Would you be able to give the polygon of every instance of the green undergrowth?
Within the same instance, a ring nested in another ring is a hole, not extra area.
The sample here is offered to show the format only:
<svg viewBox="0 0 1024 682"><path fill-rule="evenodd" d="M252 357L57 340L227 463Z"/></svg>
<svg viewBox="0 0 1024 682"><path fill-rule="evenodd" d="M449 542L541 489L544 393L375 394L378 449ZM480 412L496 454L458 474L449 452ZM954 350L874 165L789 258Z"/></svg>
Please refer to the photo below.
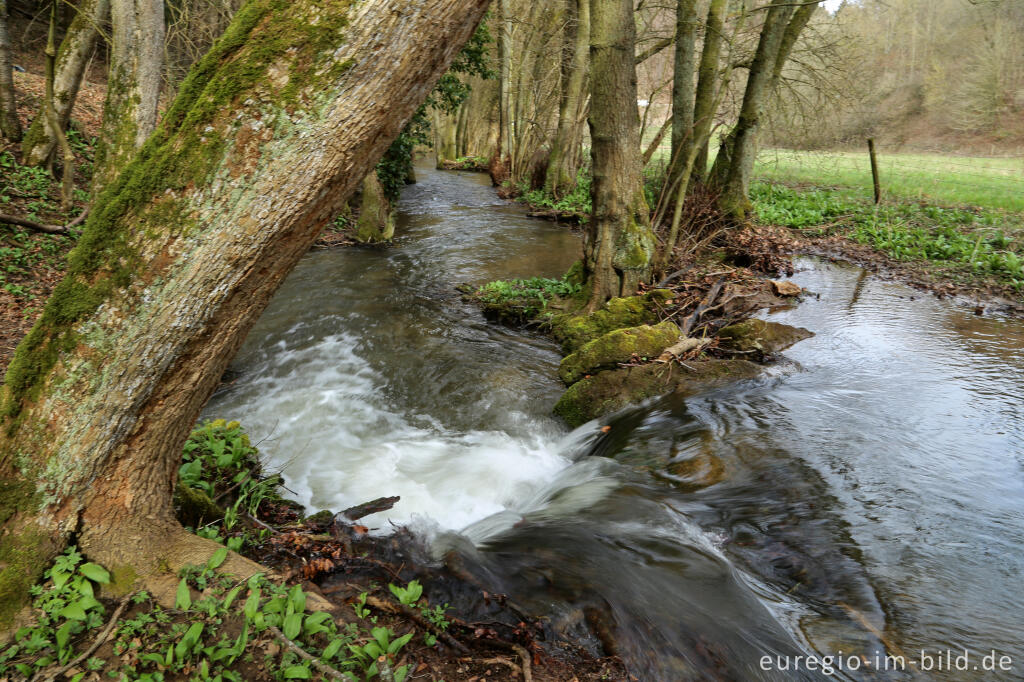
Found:
<svg viewBox="0 0 1024 682"><path fill-rule="evenodd" d="M375 609L367 591L336 613L307 609L307 594L301 586L280 584L260 575L241 581L218 572L232 550L255 554L270 530L252 531L239 521L243 514L258 516L270 506L298 506L278 496L279 475L262 476L258 452L238 423L215 419L196 426L185 445L177 489L190 491L186 499L203 498L204 509L217 508L216 517L195 529L198 534L223 544L204 565L181 570L173 608L162 607L143 591L115 601L103 592L113 579L107 569L88 561L74 546L63 552L32 589L33 624L19 629L6 648L0 646L0 680L24 680L44 677L71 663L64 677L75 682L94 678L93 672L115 680L229 682L342 678L350 680L405 680L411 668L402 661L413 647L421 654L437 645L438 635L449 628L448 605L429 605L419 581L386 586L395 602L418 613L429 630ZM111 634L93 651L89 651L109 625ZM111 613L119 613L113 626Z"/></svg>
<svg viewBox="0 0 1024 682"><path fill-rule="evenodd" d="M25 228L9 225L0 225L0 288L25 302L37 300L42 297L37 276L43 271L61 272L66 266L66 256L77 235L49 234L36 233ZM8 150L0 153L0 212L42 223L64 223L75 217L88 199L87 193L79 189L75 190L76 206L66 214L61 212L59 198L60 190L59 183L43 168L21 165Z"/></svg>
<svg viewBox="0 0 1024 682"><path fill-rule="evenodd" d="M583 221L592 213L591 192L592 179L588 169L583 168L578 171L576 185L571 192L560 198L556 198L542 189L532 190L527 183L522 183L519 188L521 195L521 200L533 207L540 209L546 209L579 216Z"/></svg>
<svg viewBox="0 0 1024 682"><path fill-rule="evenodd" d="M179 468L179 481L175 496L176 511L180 521L199 535L226 544L231 550L240 551L264 539L269 530L262 529L256 534L242 522L245 516L258 517L261 507L265 505L298 509L298 505L283 498L278 491L283 482L279 474L264 475L258 452L237 421L214 420L202 423L193 430L184 447L182 462Z"/></svg>
<svg viewBox="0 0 1024 682"><path fill-rule="evenodd" d="M801 230L804 234L815 236L838 234L862 244L870 245L896 261L924 261L954 268L975 277L991 277L1020 291L1024 289L1024 224L1019 216L995 210L945 207L916 203L888 203L876 206L854 197L842 190L820 188L798 189L776 184L754 183L750 194L760 222Z"/></svg>
<svg viewBox="0 0 1024 682"><path fill-rule="evenodd" d="M73 547L57 558L41 583L32 588L35 624L18 630L12 643L0 651L0 677L16 680L48 675L69 664L65 679L79 682L97 672L112 679L151 682L189 680L217 682L320 679L337 676L350 680L392 680L402 682L410 673L410 665L397 663L413 647L434 647L438 639L432 631L421 634L414 628L400 635L367 605L367 593L337 615L307 608L307 593L298 585L278 584L259 574L242 581L216 571L227 559L227 548L216 551L206 564L182 569L173 608L160 607L145 591L127 596L119 607L100 596L111 575L102 567L88 561ZM406 585L388 585L397 602L416 611L438 631L448 629L447 605L430 605L422 596L422 586L415 580ZM110 636L93 651L91 646L109 627ZM117 622L108 614L118 608Z"/></svg>
<svg viewBox="0 0 1024 682"><path fill-rule="evenodd" d="M483 306L485 314L501 321L515 323L525 323L548 311L549 305L557 298L568 298L578 295L583 288L570 274L559 279L536 277L527 279L499 280L490 282L477 289L471 296Z"/></svg>

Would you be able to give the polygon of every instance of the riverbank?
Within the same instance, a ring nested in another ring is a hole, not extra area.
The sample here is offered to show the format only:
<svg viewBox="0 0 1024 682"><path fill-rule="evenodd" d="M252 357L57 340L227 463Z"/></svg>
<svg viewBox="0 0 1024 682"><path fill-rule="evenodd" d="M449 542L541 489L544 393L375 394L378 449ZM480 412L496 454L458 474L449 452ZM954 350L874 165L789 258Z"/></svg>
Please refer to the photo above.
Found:
<svg viewBox="0 0 1024 682"><path fill-rule="evenodd" d="M173 595L129 594L105 568L88 562L73 548L61 556L36 588L32 621L20 630L11 647L0 647L0 680L45 679L62 676L66 679L190 680L371 679L400 682L405 679L454 680L512 679L554 681L627 680L619 660L596 657L564 638L557 638L545 624L520 611L505 595L492 593L462 569L456 556L436 562L420 539L403 528L383 536L362 525L364 517L390 509L399 498L378 499L337 513L325 510L306 516L301 505L282 496L281 477L266 472L257 452L238 423L220 420L199 425L186 444L175 503L180 523L223 545L205 565L185 568ZM216 572L230 548L267 567L265 575L240 581Z"/></svg>

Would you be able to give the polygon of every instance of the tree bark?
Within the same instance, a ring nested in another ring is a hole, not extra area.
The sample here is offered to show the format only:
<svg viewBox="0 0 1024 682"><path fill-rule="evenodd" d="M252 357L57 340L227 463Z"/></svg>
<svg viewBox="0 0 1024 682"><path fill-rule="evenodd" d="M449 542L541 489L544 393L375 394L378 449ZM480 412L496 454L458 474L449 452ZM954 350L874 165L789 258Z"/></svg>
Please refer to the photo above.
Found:
<svg viewBox="0 0 1024 682"><path fill-rule="evenodd" d="M186 533L174 519L171 503L183 442L226 366L277 287L390 144L475 29L488 0L380 0L370 3L305 0L250 0L206 57L191 71L155 134L95 202L66 275L10 364L0 400L0 630L8 626L42 571L73 535L89 558L112 569L117 590L135 582L156 583L185 563L202 563L218 545ZM233 555L226 570L243 575L260 567Z"/></svg>
<svg viewBox="0 0 1024 682"><path fill-rule="evenodd" d="M110 9L112 32L111 57L103 119L93 176L93 193L96 197L114 178L133 156L156 127L159 95L162 79L164 32L164 0L112 0Z"/></svg>
<svg viewBox="0 0 1024 682"><path fill-rule="evenodd" d="M76 9L76 13L59 48L56 59L56 69L53 83L54 93L54 105L60 130L66 130L89 61L99 36L99 26L106 20L110 7L110 0L85 0ZM55 152L58 142L49 132L44 108L33 120L25 136L22 146L23 161L25 165L44 166Z"/></svg>
<svg viewBox="0 0 1024 682"><path fill-rule="evenodd" d="M643 193L635 60L635 27L631 0L590 0L591 16L591 103L589 120L592 142L593 183L592 188L593 215L584 234L584 270L590 291L588 309L597 309L613 296L633 295L641 282L649 279L655 239L649 225L649 210Z"/></svg>
<svg viewBox="0 0 1024 682"><path fill-rule="evenodd" d="M356 239L360 242L367 243L379 243L388 241L394 236L394 223L390 203L385 194L384 189L375 171L370 171L362 181L362 191L360 205L360 213L357 223Z"/></svg>
<svg viewBox="0 0 1024 682"><path fill-rule="evenodd" d="M16 142L21 140L22 136L21 126L17 113L11 57L11 44L7 24L7 5L6 0L0 0L0 134L10 141Z"/></svg>
<svg viewBox="0 0 1024 682"><path fill-rule="evenodd" d="M694 163L693 180L698 183L703 183L707 170L709 155L708 143L717 106L716 83L718 79L721 48L724 37L724 17L727 6L727 0L710 0L705 29L705 37L698 72L698 80L695 93L694 122L694 140L699 147Z"/></svg>
<svg viewBox="0 0 1024 682"><path fill-rule="evenodd" d="M572 190L576 184L576 166L572 162L576 155L572 152L579 139L578 126L587 80L586 73L590 47L590 11L589 0L568 0L569 16L566 29L566 43L572 47L570 59L563 75L563 83L557 130L551 146L545 181L545 192L558 198Z"/></svg>
<svg viewBox="0 0 1024 682"><path fill-rule="evenodd" d="M781 57L780 50L795 8L789 0L773 0L762 27L756 52L750 66L743 101L737 123L729 134L723 139L715 165L719 170L713 171L719 192L719 209L733 222L738 224L744 221L749 210L748 190L756 149L756 141L777 64Z"/></svg>
<svg viewBox="0 0 1024 682"><path fill-rule="evenodd" d="M696 44L698 24L696 9L696 0L678 0L672 101L672 125L671 136L672 150L669 171L669 187L676 183L694 144L694 106L695 102L694 79L696 67Z"/></svg>

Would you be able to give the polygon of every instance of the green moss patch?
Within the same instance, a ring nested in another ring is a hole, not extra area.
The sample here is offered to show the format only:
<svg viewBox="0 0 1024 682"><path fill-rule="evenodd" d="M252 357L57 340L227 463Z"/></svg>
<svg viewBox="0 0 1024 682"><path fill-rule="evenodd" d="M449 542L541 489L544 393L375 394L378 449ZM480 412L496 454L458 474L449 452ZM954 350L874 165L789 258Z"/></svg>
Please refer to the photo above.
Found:
<svg viewBox="0 0 1024 682"><path fill-rule="evenodd" d="M680 335L680 331L674 323L666 321L653 326L645 325L612 331L582 346L579 350L563 359L559 368L559 376L568 387L588 375L603 369L614 368L635 358L645 361L656 358L667 348L676 342Z"/></svg>

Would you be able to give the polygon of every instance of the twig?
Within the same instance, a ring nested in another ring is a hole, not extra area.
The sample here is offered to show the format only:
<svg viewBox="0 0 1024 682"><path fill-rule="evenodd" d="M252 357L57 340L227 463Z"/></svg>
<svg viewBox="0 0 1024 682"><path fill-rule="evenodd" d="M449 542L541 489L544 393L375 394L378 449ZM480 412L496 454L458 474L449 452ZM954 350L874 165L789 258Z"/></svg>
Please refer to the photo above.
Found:
<svg viewBox="0 0 1024 682"><path fill-rule="evenodd" d="M270 531L274 534L280 534L281 532L275 528L264 522L260 520L254 516L246 512L243 512L243 516L248 520L256 524L261 527L266 529Z"/></svg>
<svg viewBox="0 0 1024 682"><path fill-rule="evenodd" d="M705 310L711 306L714 302L724 285L724 279L719 279L711 288L708 293L700 303L689 318L685 321L680 334L685 337L689 335L695 325L703 314Z"/></svg>
<svg viewBox="0 0 1024 682"><path fill-rule="evenodd" d="M515 652L521 659L522 672L524 677L525 682L532 682L531 661L532 657L526 649L518 644L506 642L502 640L485 640L490 644L496 645L497 647Z"/></svg>
<svg viewBox="0 0 1024 682"><path fill-rule="evenodd" d="M301 658L309 662L319 671L323 674L333 679L349 682L350 678L344 676L337 670L323 663L318 659L307 652L285 636L276 626L269 626L268 629L291 651L296 654Z"/></svg>
<svg viewBox="0 0 1024 682"><path fill-rule="evenodd" d="M23 218L18 217L5 214L0 214L0 223L15 225L28 228L38 232L53 234L59 234L68 232L68 226L63 226L40 223Z"/></svg>
<svg viewBox="0 0 1024 682"><path fill-rule="evenodd" d="M450 634L425 618L417 611L403 604L397 604L383 600L372 595L368 595L366 603L380 610L395 613L399 613L412 620L425 629L431 631L451 647L463 653L468 653L468 648L462 643L457 640Z"/></svg>
<svg viewBox="0 0 1024 682"><path fill-rule="evenodd" d="M56 679L89 658L102 644L106 642L121 615L131 599L136 594L133 592L124 597L112 616L105 629L101 634L85 652L53 673L40 673L38 677L32 680L38 679L42 682L48 682Z"/></svg>

